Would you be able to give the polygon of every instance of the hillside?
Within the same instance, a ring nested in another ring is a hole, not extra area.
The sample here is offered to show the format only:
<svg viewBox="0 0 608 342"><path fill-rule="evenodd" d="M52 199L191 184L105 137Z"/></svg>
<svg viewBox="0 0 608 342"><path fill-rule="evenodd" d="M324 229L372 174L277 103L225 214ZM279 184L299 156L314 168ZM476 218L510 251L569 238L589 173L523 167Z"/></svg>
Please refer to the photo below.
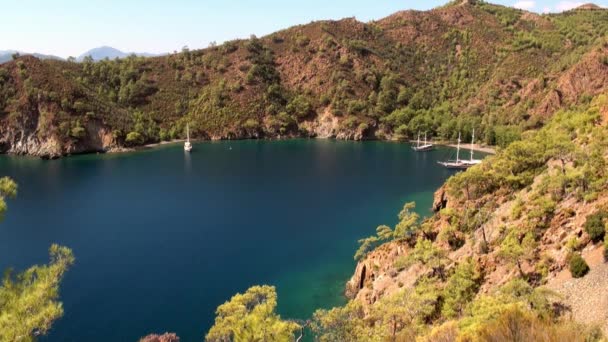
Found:
<svg viewBox="0 0 608 342"><path fill-rule="evenodd" d="M204 49L151 58L131 57L119 60L76 63L41 60L26 56L0 66L0 152L54 157L80 152L103 151L184 137L184 125L188 121L195 137L203 139L268 138L301 136L332 137L343 139L404 139L424 130L442 139L454 139L460 131L467 140L474 126L487 144L505 146L527 129L540 127L557 109L586 103L606 89L608 74L608 10L582 10L556 14L541 15L477 1L453 2L426 12L403 11L377 21L363 23L352 19L314 22L280 31L265 37L234 41Z"/></svg>
<svg viewBox="0 0 608 342"><path fill-rule="evenodd" d="M49 55L48 55L37 53L29 53L13 50L3 50L1 51L0 52L0 64L10 61L13 59L13 55L17 53L21 55L30 55L40 59L50 59L61 60L63 59L57 56Z"/></svg>
<svg viewBox="0 0 608 342"><path fill-rule="evenodd" d="M420 223L408 204L399 215L400 221L394 228L379 226L377 235L361 241L362 247L355 256L361 259L347 287L347 293L353 300L346 307L316 313L315 317L321 340L338 332L348 340L360 340L365 332L387 337L392 334L403 340L417 335L423 341L495 341L520 340L549 341L600 341L600 329L608 333L605 285L608 280L608 235L606 229L608 214L608 175L605 167L608 157L606 125L608 117L608 97L601 95L589 104L571 111L559 111L542 130L532 132L481 164L454 176L437 192L434 205L435 214ZM573 327L570 318L598 328ZM349 316L354 323L343 329L335 327L348 324L339 317ZM516 338L513 331L500 324L512 324L520 329ZM392 328L389 319L399 321ZM394 307L405 301L405 308Z"/></svg>
<svg viewBox="0 0 608 342"><path fill-rule="evenodd" d="M125 58L132 54L137 56L146 57L151 57L155 54L146 53L142 53L124 52L112 47L106 46L101 47L93 48L81 54L77 59L79 61L83 61L87 57L91 57L95 61L99 61L107 58L108 59Z"/></svg>

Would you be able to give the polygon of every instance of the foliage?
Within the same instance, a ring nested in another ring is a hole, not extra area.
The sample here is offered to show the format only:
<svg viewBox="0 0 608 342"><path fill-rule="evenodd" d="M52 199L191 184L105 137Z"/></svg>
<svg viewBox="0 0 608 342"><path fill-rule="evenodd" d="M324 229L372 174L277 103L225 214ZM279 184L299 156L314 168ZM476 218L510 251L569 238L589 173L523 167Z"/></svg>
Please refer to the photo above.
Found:
<svg viewBox="0 0 608 342"><path fill-rule="evenodd" d="M505 312L517 308L525 309L537 317L547 321L556 321L555 312L552 307L552 299L556 294L541 288L532 288L528 283L521 279L515 279L501 287L498 291L489 295L483 295L474 300L466 309L464 317L459 321L459 325L462 337L466 340L474 336L478 336L480 332L490 323L498 318Z"/></svg>
<svg viewBox="0 0 608 342"><path fill-rule="evenodd" d="M606 262L608 262L608 233L604 238L604 244L603 242L604 252L603 250L604 260Z"/></svg>
<svg viewBox="0 0 608 342"><path fill-rule="evenodd" d="M83 138L86 135L86 131L84 127L80 124L80 121L77 121L76 126L72 128L70 132L70 136L74 138L79 139Z"/></svg>
<svg viewBox="0 0 608 342"><path fill-rule="evenodd" d="M585 230L589 235L592 241L595 243L602 241L604 239L605 233L606 218L608 217L608 213L604 210L600 210L586 217L586 221L584 225Z"/></svg>
<svg viewBox="0 0 608 342"><path fill-rule="evenodd" d="M360 247L354 255L355 260L359 260L366 256L368 252L382 243L393 240L401 240L414 241L419 230L419 215L413 211L415 204L414 202L406 203L398 215L399 221L393 230L389 227L385 225L378 226L376 230L376 235L359 240Z"/></svg>
<svg viewBox="0 0 608 342"><path fill-rule="evenodd" d="M4 218L4 216L7 209L7 205L5 200L8 198L14 198L17 193L17 185L14 181L7 177L2 177L4 178L0 178L0 223Z"/></svg>
<svg viewBox="0 0 608 342"><path fill-rule="evenodd" d="M283 320L275 313L277 298L275 288L270 286L253 286L243 294L237 294L228 301L217 308L215 323L206 336L205 341L290 341L294 340L294 334L301 328L297 323Z"/></svg>
<svg viewBox="0 0 608 342"><path fill-rule="evenodd" d="M15 275L10 271L6 272L0 290L0 341L34 341L37 336L44 335L49 331L52 323L63 315L63 305L57 301L59 294L59 287L62 277L75 260L70 249L56 245L52 245L49 250L50 262L47 266L33 266L21 274Z"/></svg>
<svg viewBox="0 0 608 342"><path fill-rule="evenodd" d="M412 265L418 263L427 266L431 268L435 271L440 273L444 272L442 270L447 259L445 251L439 248L433 244L430 240L423 238L419 238L414 248L407 257L408 265Z"/></svg>
<svg viewBox="0 0 608 342"><path fill-rule="evenodd" d="M368 252L372 250L378 245L383 242L387 241L393 237L393 233L389 226L381 225L376 228L377 235L358 240L360 246L356 252L354 258L356 260L360 260L367 255Z"/></svg>
<svg viewBox="0 0 608 342"><path fill-rule="evenodd" d="M419 215L413 211L416 205L414 202L409 202L404 205L402 209L398 215L399 221L395 227L394 232L394 239L414 239L418 230L419 226L418 224L420 219Z"/></svg>
<svg viewBox="0 0 608 342"><path fill-rule="evenodd" d="M571 275L575 278L580 278L585 276L590 270L588 265L582 256L578 253L573 253L569 258L569 268Z"/></svg>
<svg viewBox="0 0 608 342"><path fill-rule="evenodd" d="M347 305L329 310L317 310L313 315L311 329L319 342L347 341L351 341L355 342L360 341L366 341L368 324L365 320L365 314L361 303L357 301L350 301Z"/></svg>
<svg viewBox="0 0 608 342"><path fill-rule="evenodd" d="M529 260L533 255L536 244L535 238L532 232L525 232L522 234L518 229L510 229L509 233L503 240L500 246L500 250L499 255L506 260L515 265L516 265L521 275L524 275L521 264L523 260Z"/></svg>
<svg viewBox="0 0 608 342"><path fill-rule="evenodd" d="M600 337L596 339L596 333L592 331L586 331L579 326L573 323L565 323L553 324L538 318L536 315L518 306L514 305L509 307L505 310L497 317L483 326L478 333L477 340L482 341L545 341L549 342L572 341L599 341Z"/></svg>
<svg viewBox="0 0 608 342"><path fill-rule="evenodd" d="M443 292L443 296L444 300L442 308L442 314L448 318L454 318L460 316L468 303L473 299L477 292L482 278L477 265L473 260L469 259L461 263L455 268L454 272L450 277Z"/></svg>
<svg viewBox="0 0 608 342"><path fill-rule="evenodd" d="M294 115L299 118L304 118L311 114L312 110L312 106L305 96L299 95L292 99L286 108L289 113Z"/></svg>
<svg viewBox="0 0 608 342"><path fill-rule="evenodd" d="M138 132L131 132L127 134L125 141L127 144L133 146L137 145L141 145L144 141L144 137Z"/></svg>

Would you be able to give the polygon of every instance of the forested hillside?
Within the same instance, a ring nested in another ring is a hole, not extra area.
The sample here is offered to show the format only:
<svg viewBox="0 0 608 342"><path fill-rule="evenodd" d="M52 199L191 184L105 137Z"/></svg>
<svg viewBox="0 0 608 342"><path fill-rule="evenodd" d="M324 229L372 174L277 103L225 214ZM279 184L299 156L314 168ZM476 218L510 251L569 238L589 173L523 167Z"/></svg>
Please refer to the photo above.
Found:
<svg viewBox="0 0 608 342"><path fill-rule="evenodd" d="M377 21L363 23L354 19L314 22L280 31L265 37L234 41L192 52L185 48L178 54L152 58L134 57L96 62L88 58L81 63L47 60L24 56L0 66L0 151L52 157L81 152L103 151L184 137L184 124L189 122L195 137L205 139L264 138L303 136L332 137L343 139L406 139L423 130L442 139L454 139L460 131L468 140L474 126L486 144L505 146L526 130L540 127L557 109L587 103L608 85L608 11L601 9L580 9L558 14L541 15L478 1L459 1L425 12L403 11Z"/></svg>

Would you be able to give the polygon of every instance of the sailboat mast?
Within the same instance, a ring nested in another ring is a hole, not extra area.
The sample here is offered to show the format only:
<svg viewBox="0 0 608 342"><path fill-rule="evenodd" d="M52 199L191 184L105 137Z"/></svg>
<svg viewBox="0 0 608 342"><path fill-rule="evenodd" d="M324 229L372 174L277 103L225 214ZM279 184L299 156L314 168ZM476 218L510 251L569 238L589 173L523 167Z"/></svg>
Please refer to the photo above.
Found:
<svg viewBox="0 0 608 342"><path fill-rule="evenodd" d="M420 134L418 131L417 142L417 146L419 149L420 145Z"/></svg>
<svg viewBox="0 0 608 342"><path fill-rule="evenodd" d="M457 157L456 159L457 163L460 162L459 157L460 146L461 138L461 134L459 133L457 145Z"/></svg>
<svg viewBox="0 0 608 342"><path fill-rule="evenodd" d="M473 161L474 153L474 149L475 133L475 129L473 129L472 137L472 141L470 151L470 160Z"/></svg>
<svg viewBox="0 0 608 342"><path fill-rule="evenodd" d="M424 146L428 145L427 144L427 134L425 131L424 140Z"/></svg>
<svg viewBox="0 0 608 342"><path fill-rule="evenodd" d="M190 142L189 133L189 124L187 124L187 141Z"/></svg>

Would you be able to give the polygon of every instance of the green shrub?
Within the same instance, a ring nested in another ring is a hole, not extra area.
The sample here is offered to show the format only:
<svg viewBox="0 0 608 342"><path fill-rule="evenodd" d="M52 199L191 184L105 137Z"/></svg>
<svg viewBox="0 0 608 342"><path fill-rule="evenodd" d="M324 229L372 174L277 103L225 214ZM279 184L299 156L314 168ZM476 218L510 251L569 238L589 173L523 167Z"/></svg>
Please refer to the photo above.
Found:
<svg viewBox="0 0 608 342"><path fill-rule="evenodd" d="M608 262L608 234L604 239L604 261L607 262Z"/></svg>
<svg viewBox="0 0 608 342"><path fill-rule="evenodd" d="M608 215L608 214L605 210L601 210L597 212L588 216L584 225L585 230L589 235L592 241L595 243L602 241L605 235L605 225L604 221Z"/></svg>
<svg viewBox="0 0 608 342"><path fill-rule="evenodd" d="M474 260L470 259L461 263L455 268L454 272L449 278L443 291L444 301L442 309L442 313L447 317L452 318L456 317L462 313L467 305L475 296L479 288L480 283L482 279L482 274L477 270L478 266Z"/></svg>
<svg viewBox="0 0 608 342"><path fill-rule="evenodd" d="M129 133L128 133L125 141L128 145L132 146L139 145L143 144L144 140L144 138L140 133L136 132L131 132Z"/></svg>
<svg viewBox="0 0 608 342"><path fill-rule="evenodd" d="M292 99L290 103L288 104L286 108L289 113L294 115L299 118L304 118L311 114L312 110L312 106L305 96L299 95Z"/></svg>
<svg viewBox="0 0 608 342"><path fill-rule="evenodd" d="M70 134L70 136L74 138L79 139L83 138L85 136L86 132L85 128L79 125L71 129Z"/></svg>
<svg viewBox="0 0 608 342"><path fill-rule="evenodd" d="M571 274L574 278L580 278L585 276L589 271L589 267L585 260L584 260L580 254L576 253L571 256L570 259L569 263L569 267Z"/></svg>

